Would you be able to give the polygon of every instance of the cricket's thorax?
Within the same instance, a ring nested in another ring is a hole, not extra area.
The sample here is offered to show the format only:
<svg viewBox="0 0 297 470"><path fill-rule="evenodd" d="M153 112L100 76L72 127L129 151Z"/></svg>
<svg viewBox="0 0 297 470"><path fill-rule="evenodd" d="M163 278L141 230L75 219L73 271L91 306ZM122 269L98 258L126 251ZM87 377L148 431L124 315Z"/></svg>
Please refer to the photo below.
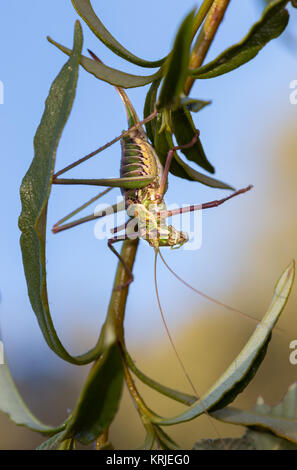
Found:
<svg viewBox="0 0 297 470"><path fill-rule="evenodd" d="M122 153L120 173L120 177L132 177L151 176L155 179L150 184L143 188L133 189L122 189L122 193L125 199L126 207L132 204L142 204L146 207L157 200L157 196L163 172L163 168L155 151L147 139L143 131L141 130L135 130L134 132L122 139L121 143L122 149Z"/></svg>

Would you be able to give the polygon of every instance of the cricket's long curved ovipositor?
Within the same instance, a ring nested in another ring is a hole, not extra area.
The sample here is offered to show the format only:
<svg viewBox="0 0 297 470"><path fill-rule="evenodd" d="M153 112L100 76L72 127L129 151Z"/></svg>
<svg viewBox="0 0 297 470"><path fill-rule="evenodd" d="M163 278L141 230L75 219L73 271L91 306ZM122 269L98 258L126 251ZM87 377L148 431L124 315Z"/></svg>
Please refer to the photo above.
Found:
<svg viewBox="0 0 297 470"><path fill-rule="evenodd" d="M129 233L129 224L113 229L113 233L126 228L125 236L114 236L108 240L108 246L120 260L129 274L129 278L125 286L131 283L133 276L127 265L112 245L117 242L133 237L138 237L144 239L157 251L162 247L178 248L188 241L187 233L177 230L171 225L167 225L165 221L169 216L215 207L234 197L251 189L251 185L235 192L225 198L198 205L193 205L168 212L163 198L168 186L167 180L170 164L177 150L194 144L199 136L199 130L190 143L180 147L174 147L168 153L164 169L154 148L149 142L135 111L127 95L123 89L115 87L120 95L125 106L130 132L125 132L121 139L122 152L120 170L120 178L104 179L66 179L57 177L64 172L107 147L108 145L60 171L53 178L53 184L78 184L102 186L108 186L109 188L55 224L52 231L56 233L82 223L108 214L110 208L115 212L126 209L128 215L137 221L137 233ZM99 214L82 218L70 223L64 224L64 222L114 187L120 187L125 202L124 207L112 206ZM94 59L101 62L93 52L89 51Z"/></svg>

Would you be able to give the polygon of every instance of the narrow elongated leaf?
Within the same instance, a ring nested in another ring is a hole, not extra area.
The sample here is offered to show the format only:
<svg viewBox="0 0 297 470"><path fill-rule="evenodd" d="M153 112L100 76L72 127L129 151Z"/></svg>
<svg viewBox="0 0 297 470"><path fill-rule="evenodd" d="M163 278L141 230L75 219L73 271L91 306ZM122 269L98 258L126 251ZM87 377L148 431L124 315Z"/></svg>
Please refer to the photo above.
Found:
<svg viewBox="0 0 297 470"><path fill-rule="evenodd" d="M53 450L57 448L60 443L61 439L62 439L64 434L64 429L40 444L36 449L37 450Z"/></svg>
<svg viewBox="0 0 297 470"><path fill-rule="evenodd" d="M268 431L281 438L286 439L296 444L297 444L297 383L294 383L289 389L287 393L281 402L275 406L270 406L265 403L262 397L258 398L255 408L251 411L243 411L232 407L228 407L222 410L218 410L212 414L215 418L228 423L243 425L249 427L257 427L258 430Z"/></svg>
<svg viewBox="0 0 297 470"><path fill-rule="evenodd" d="M147 94L146 97L144 108L144 119L150 115L154 111L156 104L156 99L158 88L160 84L162 78L158 78L160 79L154 81L151 85ZM154 119L145 124L146 130L146 132L152 144L154 145L154 138L156 130L156 119Z"/></svg>
<svg viewBox="0 0 297 470"><path fill-rule="evenodd" d="M256 450L297 450L297 445L285 439L280 438L270 433L266 432L251 430L247 430L247 436L254 446Z"/></svg>
<svg viewBox="0 0 297 470"><path fill-rule="evenodd" d="M192 450L197 450L195 451L203 450L207 450L211 451L216 450L256 450L253 441L246 435L242 436L244 437L239 438L235 438L211 439L204 439L195 443Z"/></svg>
<svg viewBox="0 0 297 470"><path fill-rule="evenodd" d="M136 56L130 52L119 43L109 32L97 16L94 11L91 4L90 0L72 0L72 3L77 12L81 17L87 24L96 36L110 49L115 53L126 60L130 62L143 67L147 67L151 68L160 66L165 61L166 57L159 60L153 61L148 61L140 58Z"/></svg>
<svg viewBox="0 0 297 470"><path fill-rule="evenodd" d="M172 136L168 130L164 129L161 132L162 120L162 116L159 114L157 117L156 129L154 139L154 146L157 154L164 168L166 162L167 156L170 149L174 147ZM180 166L175 157L171 162L170 169L169 171L174 175L188 180L192 180L188 175L184 169Z"/></svg>
<svg viewBox="0 0 297 470"><path fill-rule="evenodd" d="M79 398L78 402L68 422L64 438L74 438L84 444L87 444L93 441L101 434L111 422L118 408L119 402L121 395L123 380L123 371L120 351L117 344L111 344L93 366Z"/></svg>
<svg viewBox="0 0 297 470"><path fill-rule="evenodd" d="M189 111L184 106L172 111L171 115L172 119L172 129L177 141L178 145L184 145L190 143L194 136L195 136L196 130L193 120ZM197 142L192 146L188 148L181 149L181 152L185 155L187 159L196 163L208 172L213 173L215 172L214 168L208 160L205 153L199 136Z"/></svg>
<svg viewBox="0 0 297 470"><path fill-rule="evenodd" d="M45 435L52 435L58 433L65 425L56 428L48 426L42 423L33 415L24 402L17 389L7 365L4 364L0 366L0 411L6 413L13 422L18 425L21 425L34 431L37 431Z"/></svg>
<svg viewBox="0 0 297 470"><path fill-rule="evenodd" d="M161 76L161 70L152 75L146 76L134 75L117 70L95 61L94 60L84 56L80 56L80 62L81 66L87 71L99 79L107 82L115 86L126 88L131 88L143 86L155 80ZM71 50L55 41L49 37L47 37L48 41L59 49L67 55L71 55Z"/></svg>
<svg viewBox="0 0 297 470"><path fill-rule="evenodd" d="M204 108L205 107L211 104L211 101L209 100L202 100L185 97L181 99L181 104L182 106L186 106L187 109L192 112L198 112Z"/></svg>
<svg viewBox="0 0 297 470"><path fill-rule="evenodd" d="M74 46L70 58L64 66L54 81L46 101L44 113L34 139L34 157L30 167L23 180L20 191L22 206L22 212L19 219L19 226L22 233L20 241L22 252L24 268L30 301L45 339L50 348L63 359L76 364L82 364L90 362L100 354L100 347L99 342L89 353L74 358L65 350L58 337L52 321L48 301L46 274L46 258L45 251L47 206L50 193L55 162L56 150L64 127L71 110L77 83L79 63L83 39L80 25L78 21L75 26Z"/></svg>
<svg viewBox="0 0 297 470"><path fill-rule="evenodd" d="M194 15L196 10L192 10L186 17L182 23L177 33L172 51L168 57L164 67L165 67L164 81L163 82L158 102L158 109L175 107L179 105L181 95L183 91L188 72L190 50L192 39Z"/></svg>
<svg viewBox="0 0 297 470"><path fill-rule="evenodd" d="M215 77L229 72L239 67L254 58L263 47L271 40L278 37L284 30L288 23L289 15L285 7L288 3L288 0L275 0L266 7L261 18L251 29L245 38L240 42L229 48L208 64L190 71L191 75L199 79L206 79Z"/></svg>
<svg viewBox="0 0 297 470"><path fill-rule="evenodd" d="M154 429L156 437L156 439L158 443L158 447L164 450L176 450L180 447L176 444L176 442L172 440L172 438L163 431L163 429L156 425L154 425Z"/></svg>
<svg viewBox="0 0 297 470"><path fill-rule="evenodd" d="M190 181L196 181L208 186L216 188L225 189L229 189L233 190L234 188L227 184L216 179L203 174L192 168L188 165L178 156L177 152L175 152L174 158L171 163L170 168L170 172L176 176L186 179ZM174 147L173 139L169 131L165 129L161 130L162 122L162 116L159 114L157 118L156 132L154 141L155 149L160 160L164 167L169 150Z"/></svg>
<svg viewBox="0 0 297 470"><path fill-rule="evenodd" d="M238 394L244 389L255 374L265 355L272 331L277 321L287 302L293 284L295 272L295 265L293 261L281 276L276 286L273 298L269 309L244 348L226 371L198 402L190 407L184 412L172 418L155 418L154 422L160 425L172 425L191 420L207 411L210 412L217 410L226 406L233 401Z"/></svg>
<svg viewBox="0 0 297 470"><path fill-rule="evenodd" d="M126 358L130 368L137 377L144 383L150 387L156 390L160 393L173 399L177 401L190 406L192 404L196 401L196 397L178 391L170 388L161 384L150 378L143 373L138 369L130 356L126 350L125 351Z"/></svg>

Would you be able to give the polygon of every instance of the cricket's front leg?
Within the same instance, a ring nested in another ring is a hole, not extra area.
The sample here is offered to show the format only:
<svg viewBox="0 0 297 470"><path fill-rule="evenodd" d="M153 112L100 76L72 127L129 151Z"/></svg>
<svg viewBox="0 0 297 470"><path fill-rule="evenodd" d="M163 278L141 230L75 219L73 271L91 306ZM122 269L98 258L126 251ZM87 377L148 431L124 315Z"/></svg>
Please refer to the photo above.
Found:
<svg viewBox="0 0 297 470"><path fill-rule="evenodd" d="M170 149L167 156L163 174L162 179L160 185L158 197L159 199L163 199L164 195L170 167L172 160L176 151L192 147L197 141L200 134L200 130L197 130L192 140L187 144L176 146Z"/></svg>
<svg viewBox="0 0 297 470"><path fill-rule="evenodd" d="M133 274L123 258L121 256L116 250L113 246L113 244L119 241L123 241L126 240L131 239L131 237L127 235L123 236L116 236L108 240L108 246L113 253L114 253L122 264L128 275L128 279L126 282L119 285L114 288L114 290L120 290L126 287L127 287L133 282L134 278Z"/></svg>

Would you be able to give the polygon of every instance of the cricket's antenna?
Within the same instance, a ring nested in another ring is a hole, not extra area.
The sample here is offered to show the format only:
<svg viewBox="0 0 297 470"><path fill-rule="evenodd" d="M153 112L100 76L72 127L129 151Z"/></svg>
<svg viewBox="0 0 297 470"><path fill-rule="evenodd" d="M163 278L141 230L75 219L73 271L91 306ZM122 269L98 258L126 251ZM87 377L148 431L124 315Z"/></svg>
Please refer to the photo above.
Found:
<svg viewBox="0 0 297 470"><path fill-rule="evenodd" d="M183 279L168 265L160 251L159 250L159 255L167 269L182 283L196 293L206 299L220 306L236 313L238 313L248 319L258 323L260 322L260 320L250 315L224 303L215 299L199 290L192 286ZM284 331L279 328L277 328L281 331Z"/></svg>
<svg viewBox="0 0 297 470"><path fill-rule="evenodd" d="M164 326L171 344L177 358L181 366L186 378L192 389L193 390L196 397L199 398L199 395L195 387L188 374L175 346L174 342L171 335L167 325L161 305L159 295L157 283L157 261L158 253L161 253L156 248L155 252L154 273L155 288L158 305L161 315Z"/></svg>
<svg viewBox="0 0 297 470"><path fill-rule="evenodd" d="M160 251L159 250L159 254L162 261L168 270L182 283L190 289L202 297L226 309L240 314L247 319L257 323L257 325L260 321L260 320L247 313L235 308L216 299L208 295L192 286L183 279L168 265ZM276 326L274 329L280 333L284 333L284 330L281 328Z"/></svg>
<svg viewBox="0 0 297 470"><path fill-rule="evenodd" d="M161 305L159 295L157 283L157 258L159 253L162 259L159 249L155 249L154 273L155 288L158 305L161 315L164 326L171 344L175 354L180 364L185 376L193 391L198 401L200 401L202 409L208 418L215 432L219 438L221 442L223 447L228 450L224 442L224 441L211 417L205 407L200 397L200 395L194 385L188 373L178 352L175 345L172 337L168 328L164 315Z"/></svg>

